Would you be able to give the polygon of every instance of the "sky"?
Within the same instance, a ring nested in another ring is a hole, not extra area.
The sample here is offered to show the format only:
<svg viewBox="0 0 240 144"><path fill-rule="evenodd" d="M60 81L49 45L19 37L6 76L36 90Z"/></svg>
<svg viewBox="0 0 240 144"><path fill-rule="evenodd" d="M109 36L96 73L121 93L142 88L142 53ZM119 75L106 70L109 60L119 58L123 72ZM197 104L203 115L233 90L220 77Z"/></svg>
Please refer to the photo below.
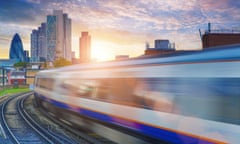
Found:
<svg viewBox="0 0 240 144"><path fill-rule="evenodd" d="M88 31L92 38L91 47L92 58L102 61L114 59L115 55L128 55L132 58L143 54L146 46L146 42L150 43L150 47L154 47L154 39L167 39L174 43L177 50L184 50L201 49L201 41L199 29L203 32L206 30L209 22L211 23L213 29L229 29L240 30L240 0L151 0L0 0L0 58L8 58L10 43L14 34L17 33L21 36L25 50L30 50L30 35L32 30L38 28L42 22L46 22L46 15L52 14L53 10L62 10L69 15L72 20L72 50L76 52L76 58L79 54L79 39L82 31Z"/></svg>

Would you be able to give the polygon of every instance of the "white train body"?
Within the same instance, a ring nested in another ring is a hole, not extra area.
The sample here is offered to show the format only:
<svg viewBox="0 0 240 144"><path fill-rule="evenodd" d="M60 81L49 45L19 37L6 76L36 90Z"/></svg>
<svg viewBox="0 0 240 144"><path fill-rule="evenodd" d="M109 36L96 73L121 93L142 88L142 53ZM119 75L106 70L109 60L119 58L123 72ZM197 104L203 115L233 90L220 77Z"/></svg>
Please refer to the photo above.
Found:
<svg viewBox="0 0 240 144"><path fill-rule="evenodd" d="M106 123L126 128L154 139L159 139L167 142L174 143L240 143L240 45L236 45L225 48L195 52L194 53L158 58L133 60L116 62L109 62L97 64L81 65L77 65L54 70L43 71L36 75L35 88L35 96L40 99L60 108L76 112L80 115L88 117Z"/></svg>

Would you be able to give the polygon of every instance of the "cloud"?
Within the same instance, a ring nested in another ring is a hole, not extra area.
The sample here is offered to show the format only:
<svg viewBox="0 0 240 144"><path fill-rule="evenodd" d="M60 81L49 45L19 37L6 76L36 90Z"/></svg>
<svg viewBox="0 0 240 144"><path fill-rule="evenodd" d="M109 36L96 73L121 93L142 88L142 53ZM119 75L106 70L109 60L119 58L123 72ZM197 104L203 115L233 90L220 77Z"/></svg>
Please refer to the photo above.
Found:
<svg viewBox="0 0 240 144"><path fill-rule="evenodd" d="M201 8L202 12L208 20L214 22L214 21L220 23L229 23L227 22L232 21L239 22L240 20L239 14L240 12L240 8L239 10L240 5L240 1L230 0L220 0L217 2L214 0L207 0L203 1L199 1L199 7Z"/></svg>
<svg viewBox="0 0 240 144"><path fill-rule="evenodd" d="M179 0L177 1L173 0L167 1L151 0L140 0L137 2L132 0L128 1L118 0L120 1L98 1L100 6L101 4L104 9L107 9L112 12L113 15L119 19L118 23L122 23L120 28L124 29L126 26L126 29L131 30L137 31L142 30L146 32L153 32L172 31L178 30L184 27L191 25L195 25L203 22L202 14L200 10L197 10L197 4L196 0L185 1Z"/></svg>
<svg viewBox="0 0 240 144"><path fill-rule="evenodd" d="M0 41L9 41L9 38L5 36L0 36Z"/></svg>
<svg viewBox="0 0 240 144"><path fill-rule="evenodd" d="M240 1L232 0L220 0L216 2L215 0L165 0L93 0L23 0L13 0L9 1L5 0L0 0L0 27L7 27L7 29L0 29L0 35L4 35L10 38L16 32L20 33L26 41L29 37L32 29L36 29L42 22L46 21L46 14L52 14L53 9L62 9L72 20L73 31L72 32L74 36L80 36L81 31L89 31L97 35L94 35L100 39L107 41L108 40L120 45L134 45L137 43L143 43L146 41L152 41L158 38L169 39L174 42L175 41L180 48L184 48L196 45L195 47L200 47L200 40L198 32L199 28L203 29L207 27L207 23L210 22L214 25L217 23L226 27L234 27L239 28L240 14ZM135 44L131 44L132 41Z"/></svg>
<svg viewBox="0 0 240 144"><path fill-rule="evenodd" d="M108 28L129 31L133 32L140 31L149 33L153 32L172 31L177 31L183 29L190 29L198 25L209 22L214 20L223 22L232 17L235 21L239 20L237 13L240 11L235 7L233 7L234 2L231 0L219 0L222 1L217 3L213 0L200 1L196 0L191 0L187 1L183 0L170 0L166 1L160 0L140 0L137 2L134 0L127 0L129 1L121 0L114 1L106 0L91 1L83 0L56 0L45 1L35 0L28 0L29 3L37 5L41 5L49 13L47 14L51 13L53 9L62 9L76 22L80 25L85 25L89 28ZM230 7L230 11L225 12L223 11ZM235 16L230 15L235 12Z"/></svg>
<svg viewBox="0 0 240 144"><path fill-rule="evenodd" d="M1 22L10 23L30 23L28 22L32 23L32 22L37 20L37 18L36 16L43 14L43 12L40 8L38 4L32 3L27 2L22 0L12 0L10 1L0 1L0 18Z"/></svg>
<svg viewBox="0 0 240 144"><path fill-rule="evenodd" d="M149 9L150 10L155 11L153 10L170 11L187 10L193 10L195 8L197 0L187 0L189 1L183 0L166 0L168 1L164 0L140 0L140 4L141 3L148 7Z"/></svg>
<svg viewBox="0 0 240 144"><path fill-rule="evenodd" d="M38 4L40 4L41 0L27 0L27 2Z"/></svg>
<svg viewBox="0 0 240 144"><path fill-rule="evenodd" d="M25 36L30 35L30 33L35 27L31 25L25 25L21 24L23 25L13 23L7 24L9 23L1 23L0 21L0 26L5 28L1 29L0 30L1 35L5 35L3 36L11 38L15 33L19 33L21 35L25 37Z"/></svg>

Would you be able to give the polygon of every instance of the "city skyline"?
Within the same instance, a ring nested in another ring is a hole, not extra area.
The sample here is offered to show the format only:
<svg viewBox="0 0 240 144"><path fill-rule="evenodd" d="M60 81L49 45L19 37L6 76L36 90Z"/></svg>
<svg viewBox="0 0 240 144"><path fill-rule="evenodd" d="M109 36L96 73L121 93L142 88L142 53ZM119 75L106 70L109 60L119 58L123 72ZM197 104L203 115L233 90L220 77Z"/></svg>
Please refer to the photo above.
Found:
<svg viewBox="0 0 240 144"><path fill-rule="evenodd" d="M31 62L47 61L51 61L52 62L57 59L59 58L63 58L69 61L73 61L71 56L72 52L71 43L71 20L72 19L68 18L68 14L65 13L61 10L53 10L52 14L47 15L46 17L46 21L43 22L38 28L39 29L33 29L31 35Z"/></svg>
<svg viewBox="0 0 240 144"><path fill-rule="evenodd" d="M232 0L221 0L216 3L214 0L199 1L195 0L186 1L180 0L171 0L167 1L157 0L140 0L136 2L132 0L128 1L120 0L115 1L101 0L97 1L73 0L66 1L62 0L55 2L52 0L47 1L37 0L14 0L10 1L0 1L0 58L8 58L9 49L12 36L17 32L21 36L25 50L30 50L30 37L31 31L40 25L53 10L62 10L67 13L72 20L72 50L76 52L78 58L79 40L82 31L88 31L92 37L92 57L101 60L114 59L115 55L130 55L131 57L138 56L144 53L146 41L150 43L150 47L153 47L153 41L156 39L168 39L176 44L176 49L201 49L201 41L198 29L202 30L207 29L207 23L211 22L213 28L222 29L233 29L240 30L240 8L240 2Z"/></svg>

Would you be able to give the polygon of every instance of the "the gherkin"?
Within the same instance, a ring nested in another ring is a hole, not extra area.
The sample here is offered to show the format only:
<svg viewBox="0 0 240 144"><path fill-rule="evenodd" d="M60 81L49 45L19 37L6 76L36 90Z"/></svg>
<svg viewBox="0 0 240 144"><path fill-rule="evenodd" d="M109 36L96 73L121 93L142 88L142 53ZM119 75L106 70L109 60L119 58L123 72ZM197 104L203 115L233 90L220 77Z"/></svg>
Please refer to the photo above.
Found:
<svg viewBox="0 0 240 144"><path fill-rule="evenodd" d="M13 38L12 40L9 54L9 58L12 59L17 59L21 62L26 62L27 59L25 55L24 54L23 46L20 36L16 33Z"/></svg>

